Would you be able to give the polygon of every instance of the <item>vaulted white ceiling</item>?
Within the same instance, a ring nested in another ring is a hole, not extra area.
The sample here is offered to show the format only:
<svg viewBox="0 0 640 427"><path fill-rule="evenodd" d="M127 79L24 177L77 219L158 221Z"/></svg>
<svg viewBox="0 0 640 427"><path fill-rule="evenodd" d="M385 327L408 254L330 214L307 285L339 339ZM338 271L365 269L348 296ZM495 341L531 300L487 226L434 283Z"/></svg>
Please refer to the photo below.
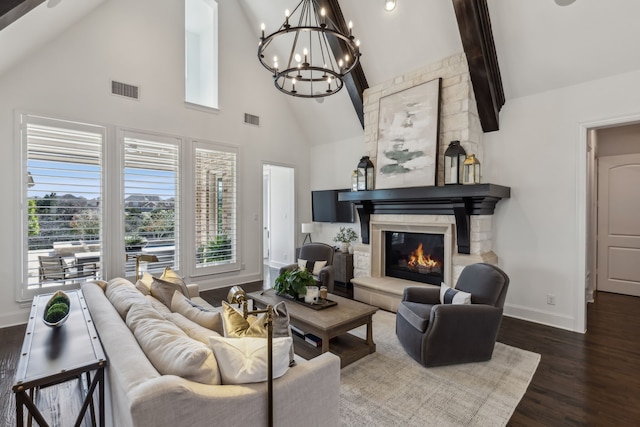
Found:
<svg viewBox="0 0 640 427"><path fill-rule="evenodd" d="M640 59L638 55L640 0L577 0L569 6L561 7L553 0L487 0L507 105L511 99L639 69ZM343 16L354 23L354 33L361 41L362 63L369 85L373 86L397 76L463 51L451 0L397 0L397 9L390 13L383 11L384 0L340 0ZM0 75L11 66L107 0L63 0L56 8L48 8L43 4L0 32ZM344 90L320 103L314 100L288 98L295 117L306 130L310 144L319 144L362 136L362 129L347 94ZM267 32L272 31L282 23L285 9L293 9L300 0L219 0L224 11L224 2L238 1L245 12L249 30L254 32L257 43L261 21L267 25Z"/></svg>
<svg viewBox="0 0 640 427"><path fill-rule="evenodd" d="M639 69L640 65L637 44L640 39L640 26L636 23L640 12L640 0L578 0L568 6L561 7L553 0L488 0L488 4L499 64L507 103L512 99ZM452 0L397 0L397 9L386 13L383 8L384 0L339 0L344 17L354 23L354 34L361 40L362 64L369 85L373 86L410 71L463 51ZM294 100L295 107L311 132L312 143L321 143L322 129L327 126L343 129L343 138L350 138L362 131L353 112L350 116L342 108L320 108L307 100ZM269 33L282 23L284 10L294 8L299 0L240 0L257 40L260 22L265 22ZM348 96L339 102L349 103ZM305 109L310 103L314 108Z"/></svg>

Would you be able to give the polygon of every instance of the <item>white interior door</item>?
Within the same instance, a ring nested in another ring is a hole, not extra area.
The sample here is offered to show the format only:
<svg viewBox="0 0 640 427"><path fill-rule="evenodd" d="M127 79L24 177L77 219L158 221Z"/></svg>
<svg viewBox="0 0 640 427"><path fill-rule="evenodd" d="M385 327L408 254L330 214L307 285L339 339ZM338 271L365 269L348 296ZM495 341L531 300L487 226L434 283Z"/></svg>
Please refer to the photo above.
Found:
<svg viewBox="0 0 640 427"><path fill-rule="evenodd" d="M597 284L598 290L636 296L640 296L640 188L640 154L627 154L629 155L600 157L598 161L598 257Z"/></svg>

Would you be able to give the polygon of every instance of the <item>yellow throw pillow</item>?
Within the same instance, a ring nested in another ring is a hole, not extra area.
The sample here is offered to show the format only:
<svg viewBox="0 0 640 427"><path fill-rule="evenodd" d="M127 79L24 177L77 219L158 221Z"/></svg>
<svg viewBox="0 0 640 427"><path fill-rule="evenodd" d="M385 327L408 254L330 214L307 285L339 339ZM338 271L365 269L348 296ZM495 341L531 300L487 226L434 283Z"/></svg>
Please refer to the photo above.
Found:
<svg viewBox="0 0 640 427"><path fill-rule="evenodd" d="M253 316L249 316L248 319L244 319L243 315L226 302L222 301L223 310L222 314L225 336L228 337L267 337L266 322L266 314L264 314L259 317Z"/></svg>

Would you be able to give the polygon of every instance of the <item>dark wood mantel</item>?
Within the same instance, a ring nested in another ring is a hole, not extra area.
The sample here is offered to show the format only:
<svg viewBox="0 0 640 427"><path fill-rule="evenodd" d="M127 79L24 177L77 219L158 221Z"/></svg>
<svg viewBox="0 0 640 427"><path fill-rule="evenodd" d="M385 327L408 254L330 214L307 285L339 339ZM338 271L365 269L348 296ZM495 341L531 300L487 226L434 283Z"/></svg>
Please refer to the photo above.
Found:
<svg viewBox="0 0 640 427"><path fill-rule="evenodd" d="M458 247L458 253L470 254L470 215L493 215L496 204L502 199L510 197L510 188L493 184L477 184L475 185L456 185L402 188L351 192L342 192L338 194L339 201L349 201L354 203L360 217L362 242L368 245L370 216L374 214L390 214L451 215L455 215Z"/></svg>

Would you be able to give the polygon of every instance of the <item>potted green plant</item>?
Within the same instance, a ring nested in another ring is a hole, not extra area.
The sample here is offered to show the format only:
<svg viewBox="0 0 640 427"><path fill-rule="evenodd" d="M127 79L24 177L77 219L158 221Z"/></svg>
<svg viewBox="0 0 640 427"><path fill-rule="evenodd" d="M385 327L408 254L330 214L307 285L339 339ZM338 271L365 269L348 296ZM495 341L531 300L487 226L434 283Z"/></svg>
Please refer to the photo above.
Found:
<svg viewBox="0 0 640 427"><path fill-rule="evenodd" d="M340 242L340 251L345 253L348 251L350 243L357 240L357 235L355 231L351 228L345 227L341 227L340 230L333 239L334 242Z"/></svg>
<svg viewBox="0 0 640 427"><path fill-rule="evenodd" d="M277 294L282 295L289 295L296 299L306 294L306 290L307 286L315 286L315 281L311 273L305 269L296 269L292 270L287 270L277 277L275 281L274 288Z"/></svg>
<svg viewBox="0 0 640 427"><path fill-rule="evenodd" d="M127 252L136 251L140 250L147 244L147 240L143 237L136 234L132 235L125 235L125 247Z"/></svg>

